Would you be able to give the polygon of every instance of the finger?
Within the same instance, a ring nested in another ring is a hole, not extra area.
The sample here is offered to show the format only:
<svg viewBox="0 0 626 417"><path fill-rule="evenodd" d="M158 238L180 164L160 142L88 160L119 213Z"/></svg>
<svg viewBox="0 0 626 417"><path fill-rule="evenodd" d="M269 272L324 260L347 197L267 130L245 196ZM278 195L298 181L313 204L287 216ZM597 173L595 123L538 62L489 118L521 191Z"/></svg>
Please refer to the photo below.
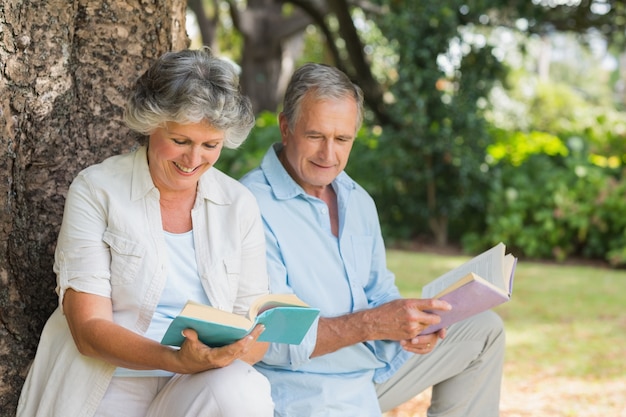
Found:
<svg viewBox="0 0 626 417"><path fill-rule="evenodd" d="M250 336L256 341L261 334L262 334L265 329L265 326L262 324L257 324L253 330L249 335Z"/></svg>
<svg viewBox="0 0 626 417"><path fill-rule="evenodd" d="M438 337L439 338L443 340L446 337L447 333L447 328L442 328L436 333Z"/></svg>
<svg viewBox="0 0 626 417"><path fill-rule="evenodd" d="M433 348L432 343L430 347L427 347L429 346L423 344L417 345L412 344L407 341L402 341L401 344L404 350L414 354L425 354L431 352Z"/></svg>
<svg viewBox="0 0 626 417"><path fill-rule="evenodd" d="M185 328L182 332L183 337L188 340L192 342L194 342L198 341L198 335L196 331L190 328L186 329Z"/></svg>
<svg viewBox="0 0 626 417"><path fill-rule="evenodd" d="M428 307L424 309L431 310L433 310L448 311L452 309L452 306L447 302L443 300L437 299L425 299L427 306Z"/></svg>
<svg viewBox="0 0 626 417"><path fill-rule="evenodd" d="M262 332L265 330L265 326L259 323L248 335L234 343L228 346L227 346L232 354L236 354L238 355L247 353L252 343L256 341Z"/></svg>
<svg viewBox="0 0 626 417"><path fill-rule="evenodd" d="M419 310L428 312L432 311L437 310L447 311L452 309L451 305L447 302L443 300L432 298L428 299L411 299L412 303L411 303L413 307Z"/></svg>

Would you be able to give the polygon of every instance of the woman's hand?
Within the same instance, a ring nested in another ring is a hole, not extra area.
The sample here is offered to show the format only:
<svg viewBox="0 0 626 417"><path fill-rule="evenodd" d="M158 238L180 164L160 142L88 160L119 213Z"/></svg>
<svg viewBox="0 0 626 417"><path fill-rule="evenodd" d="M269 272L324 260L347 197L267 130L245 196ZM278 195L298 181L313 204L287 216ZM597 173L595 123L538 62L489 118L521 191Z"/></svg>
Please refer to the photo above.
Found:
<svg viewBox="0 0 626 417"><path fill-rule="evenodd" d="M63 303L63 310L78 350L84 355L103 360L113 365L139 370L161 369L178 373L194 373L225 366L238 359L253 364L261 359L268 347L268 343L256 342L264 327L259 324L250 335L230 345L218 348L210 348L199 341L196 332L190 329L184 331L186 339L180 350L165 346L121 326L113 322L111 299L86 293L80 293L70 289L66 292Z"/></svg>
<svg viewBox="0 0 626 417"><path fill-rule="evenodd" d="M242 360L251 364L255 363L261 359L268 347L268 343L257 342L258 338L264 329L264 325L257 325L249 335L232 344L221 347L213 348L202 343L198 338L196 331L189 329L184 330L183 333L185 340L177 352L177 358L182 369L176 372L183 373L194 373L227 366L236 360Z"/></svg>

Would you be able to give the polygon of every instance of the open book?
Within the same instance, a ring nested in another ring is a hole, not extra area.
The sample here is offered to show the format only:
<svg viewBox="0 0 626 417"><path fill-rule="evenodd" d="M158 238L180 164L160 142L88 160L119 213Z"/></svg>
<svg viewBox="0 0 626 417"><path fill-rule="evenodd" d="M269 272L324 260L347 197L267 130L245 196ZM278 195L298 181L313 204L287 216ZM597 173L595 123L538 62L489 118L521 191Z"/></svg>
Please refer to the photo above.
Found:
<svg viewBox="0 0 626 417"><path fill-rule="evenodd" d="M442 275L422 288L422 298L437 298L447 301L453 308L449 311L431 311L441 317L441 323L430 326L420 334L427 334L435 332L452 324L501 304L509 300L511 296L514 274L517 258L510 254L505 254L505 246L502 242L482 253L456 268Z"/></svg>
<svg viewBox="0 0 626 417"><path fill-rule="evenodd" d="M292 344L299 344L320 313L318 309L309 306L293 294L268 294L257 299L251 306L246 317L215 308L210 306L188 301L180 313L171 323L160 344L175 346L181 346L184 340L182 333L183 329L192 328L198 333L200 342L212 347L218 347L233 343L249 334L259 322L266 327L258 341Z"/></svg>

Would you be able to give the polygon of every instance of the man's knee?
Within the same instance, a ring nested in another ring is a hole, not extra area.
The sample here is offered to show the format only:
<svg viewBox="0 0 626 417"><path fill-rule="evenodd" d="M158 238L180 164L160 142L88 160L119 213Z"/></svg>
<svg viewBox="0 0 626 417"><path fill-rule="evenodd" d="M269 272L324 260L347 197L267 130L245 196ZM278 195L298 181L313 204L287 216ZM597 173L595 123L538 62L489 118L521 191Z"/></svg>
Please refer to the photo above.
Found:
<svg viewBox="0 0 626 417"><path fill-rule="evenodd" d="M455 324L450 327L449 332L450 336L457 337L474 339L478 338L493 342L504 344L505 334L504 324L500 316L494 312L489 310L473 316L467 319Z"/></svg>

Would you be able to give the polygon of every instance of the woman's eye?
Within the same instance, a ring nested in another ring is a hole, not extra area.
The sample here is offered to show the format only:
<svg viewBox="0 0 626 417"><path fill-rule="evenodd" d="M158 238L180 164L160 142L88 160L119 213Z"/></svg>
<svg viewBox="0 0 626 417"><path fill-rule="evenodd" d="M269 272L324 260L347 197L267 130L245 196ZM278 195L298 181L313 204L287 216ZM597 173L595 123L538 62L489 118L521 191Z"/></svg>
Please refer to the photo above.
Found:
<svg viewBox="0 0 626 417"><path fill-rule="evenodd" d="M184 140L178 139L174 139L173 137L172 141L176 144L179 145L183 145L187 142Z"/></svg>

